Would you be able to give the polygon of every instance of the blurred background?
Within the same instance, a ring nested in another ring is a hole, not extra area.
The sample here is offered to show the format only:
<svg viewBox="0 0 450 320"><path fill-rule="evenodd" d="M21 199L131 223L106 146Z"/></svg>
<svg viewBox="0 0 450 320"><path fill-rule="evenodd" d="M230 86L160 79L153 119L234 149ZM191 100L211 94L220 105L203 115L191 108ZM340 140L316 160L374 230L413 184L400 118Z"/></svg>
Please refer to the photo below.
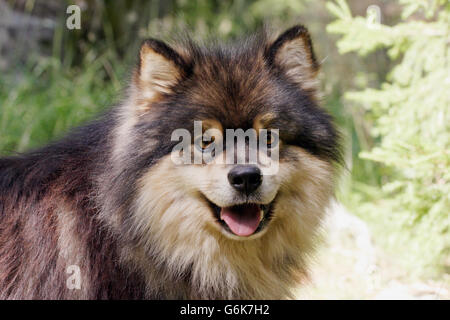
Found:
<svg viewBox="0 0 450 320"><path fill-rule="evenodd" d="M336 118L344 137L346 165L337 194L337 202L332 205L324 230L324 242L313 264L311 280L298 290L298 298L353 299L450 299L450 0L226 0L102 0L80 1L44 0L0 0L0 154L5 155L42 145L63 135L67 130L119 101L136 61L139 43L148 36L166 40L189 30L195 39L230 41L266 25L280 31L300 22L309 28L322 69L321 77L324 107ZM72 4L78 5L81 13L80 29L68 30L66 23L71 14L65 11Z"/></svg>

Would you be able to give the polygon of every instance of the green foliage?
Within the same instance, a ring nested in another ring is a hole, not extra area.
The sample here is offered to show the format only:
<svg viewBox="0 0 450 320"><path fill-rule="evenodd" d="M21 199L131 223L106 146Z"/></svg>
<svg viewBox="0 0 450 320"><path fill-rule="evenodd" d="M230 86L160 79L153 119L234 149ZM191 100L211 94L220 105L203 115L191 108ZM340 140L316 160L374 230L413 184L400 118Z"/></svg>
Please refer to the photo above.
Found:
<svg viewBox="0 0 450 320"><path fill-rule="evenodd" d="M375 147L360 154L362 158L377 162L385 168L381 188L355 187L360 194L358 200L359 207L358 211L375 220L383 220L385 243L402 249L398 252L407 265L414 265L419 274L448 266L448 255L450 247L450 85L450 2L446 0L435 1L403 0L402 21L393 26L384 25L377 22L376 12L368 12L367 17L353 17L345 0L339 0L327 4L328 9L337 19L328 26L327 31L343 35L337 45L341 53L354 52L364 56L376 50L385 49L392 60L398 62L380 88L370 88L346 94L346 98L365 110L367 120L374 123L370 134L378 141Z"/></svg>
<svg viewBox="0 0 450 320"><path fill-rule="evenodd" d="M67 130L92 117L105 107L111 104L119 91L120 85L115 74L119 71L114 70L108 57L102 56L90 62L89 68L82 68L83 71L73 69L65 70L58 61L52 58L41 58L39 62L26 67L23 75L18 80L12 75L5 75L0 78L0 149L2 155L14 152L22 152L30 148L39 146L64 134Z"/></svg>

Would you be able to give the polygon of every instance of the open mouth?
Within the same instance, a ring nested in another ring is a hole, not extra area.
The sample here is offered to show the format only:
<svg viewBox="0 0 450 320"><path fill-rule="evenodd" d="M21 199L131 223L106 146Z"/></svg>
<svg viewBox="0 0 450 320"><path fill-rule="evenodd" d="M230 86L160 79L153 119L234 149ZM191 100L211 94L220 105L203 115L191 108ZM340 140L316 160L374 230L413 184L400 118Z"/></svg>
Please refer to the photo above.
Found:
<svg viewBox="0 0 450 320"><path fill-rule="evenodd" d="M261 231L270 220L272 213L273 201L270 203L265 205L256 203L247 203L226 207L220 207L208 200L209 203L213 210L218 222L224 227L224 229L233 234L240 237L248 237Z"/></svg>

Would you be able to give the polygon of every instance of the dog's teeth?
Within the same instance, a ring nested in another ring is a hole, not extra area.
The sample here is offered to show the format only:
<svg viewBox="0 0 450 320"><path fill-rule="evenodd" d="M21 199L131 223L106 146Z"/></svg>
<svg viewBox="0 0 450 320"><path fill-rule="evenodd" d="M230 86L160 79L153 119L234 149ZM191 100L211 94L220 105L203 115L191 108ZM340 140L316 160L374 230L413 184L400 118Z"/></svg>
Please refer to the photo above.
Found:
<svg viewBox="0 0 450 320"><path fill-rule="evenodd" d="M259 219L260 223L263 219L264 217L264 211L262 210L260 210L260 221Z"/></svg>

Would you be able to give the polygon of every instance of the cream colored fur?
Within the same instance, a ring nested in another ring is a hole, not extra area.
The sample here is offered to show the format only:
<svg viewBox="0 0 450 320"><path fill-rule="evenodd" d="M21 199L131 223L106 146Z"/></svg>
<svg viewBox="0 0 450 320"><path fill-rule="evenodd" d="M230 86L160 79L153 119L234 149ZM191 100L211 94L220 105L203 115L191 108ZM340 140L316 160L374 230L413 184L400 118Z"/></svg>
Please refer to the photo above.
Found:
<svg viewBox="0 0 450 320"><path fill-rule="evenodd" d="M217 170L218 174L224 173L214 165L175 166L168 155L149 170L140 181L140 190L135 203L135 214L133 218L137 233L149 235L142 244L143 249L152 247L152 252L156 252L171 274L182 274L190 270L193 284L198 290L192 292L190 298L212 298L220 296L230 298L248 298L275 299L292 297L291 290L306 273L306 263L314 245L314 238L326 207L332 194L333 169L330 164L314 157L298 147L288 147L302 160L295 162L281 162L279 174L273 187L277 189L277 198L273 219L262 236L248 240L236 240L225 235L213 215L210 208L200 194L221 184L211 172Z"/></svg>

